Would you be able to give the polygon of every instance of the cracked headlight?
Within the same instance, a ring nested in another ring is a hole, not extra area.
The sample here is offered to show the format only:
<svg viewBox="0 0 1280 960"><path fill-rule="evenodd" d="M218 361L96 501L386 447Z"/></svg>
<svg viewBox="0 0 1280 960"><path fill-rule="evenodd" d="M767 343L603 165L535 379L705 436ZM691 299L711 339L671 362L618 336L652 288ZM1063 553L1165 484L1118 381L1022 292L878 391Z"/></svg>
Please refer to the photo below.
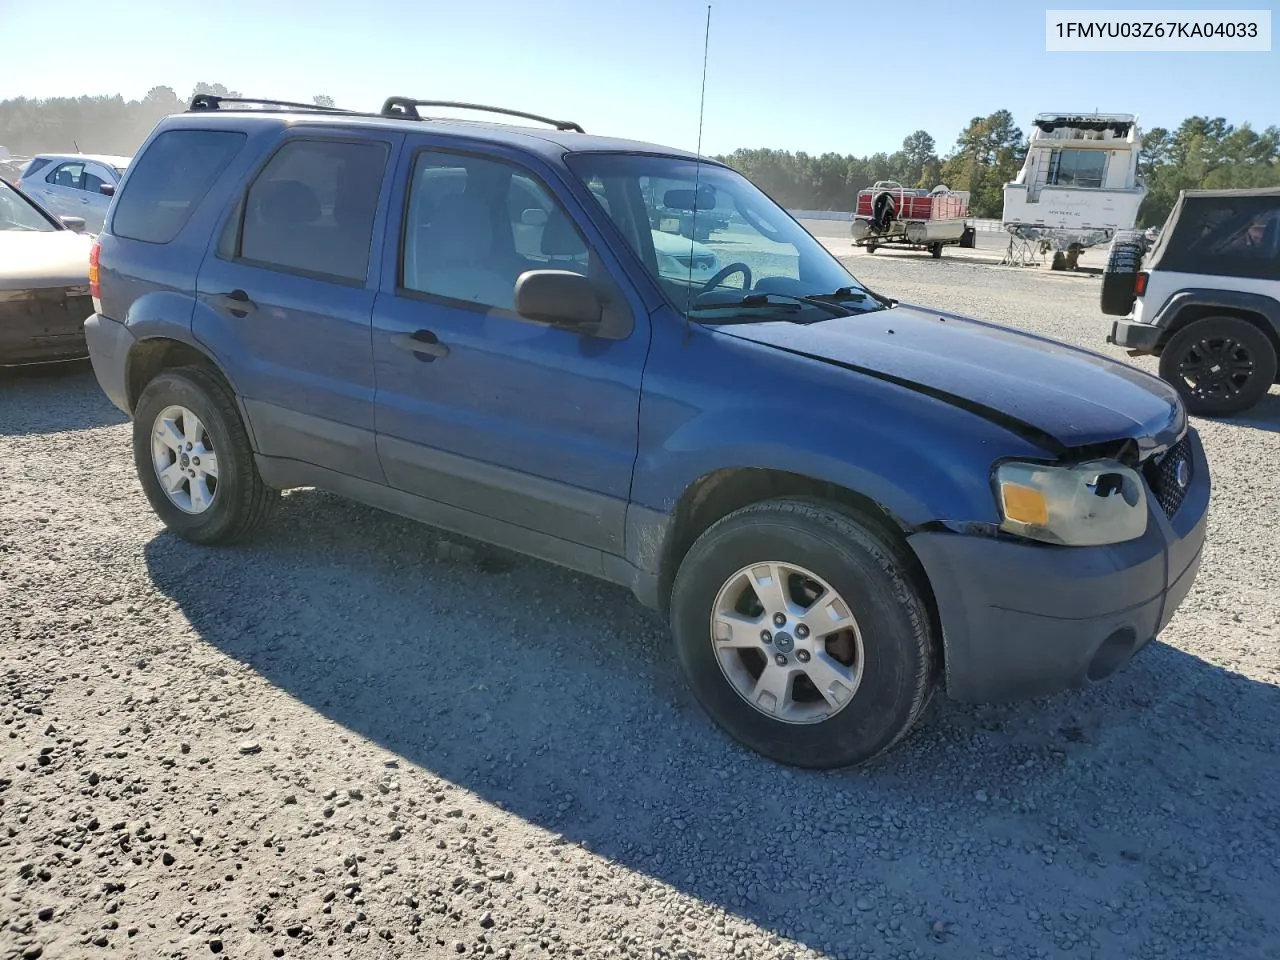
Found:
<svg viewBox="0 0 1280 960"><path fill-rule="evenodd" d="M1140 537L1146 532L1148 513L1145 483L1136 471L1114 460L1102 459L1073 465L1062 466L1021 462L1006 462L997 467L995 480L1002 517L1001 529L1020 536L1048 543L1072 546L1087 546L1120 543Z"/></svg>

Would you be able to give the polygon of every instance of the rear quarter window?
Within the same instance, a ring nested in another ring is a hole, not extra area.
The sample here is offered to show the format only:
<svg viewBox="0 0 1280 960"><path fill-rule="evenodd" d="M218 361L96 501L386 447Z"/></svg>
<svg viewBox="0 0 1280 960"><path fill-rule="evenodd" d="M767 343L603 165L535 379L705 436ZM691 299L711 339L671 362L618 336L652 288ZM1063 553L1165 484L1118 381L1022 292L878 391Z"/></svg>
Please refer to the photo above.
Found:
<svg viewBox="0 0 1280 960"><path fill-rule="evenodd" d="M21 178L25 179L34 175L39 171L47 167L52 161L47 158L32 158L22 171Z"/></svg>
<svg viewBox="0 0 1280 960"><path fill-rule="evenodd" d="M245 145L246 134L236 131L171 130L160 134L136 161L126 187L117 199L110 230L116 236L152 243L165 244L176 237L217 178Z"/></svg>
<svg viewBox="0 0 1280 960"><path fill-rule="evenodd" d="M1246 279L1280 280L1280 196L1247 196L1231 197L1187 197L1173 230L1165 240L1165 248L1156 262L1161 270L1207 274Z"/></svg>

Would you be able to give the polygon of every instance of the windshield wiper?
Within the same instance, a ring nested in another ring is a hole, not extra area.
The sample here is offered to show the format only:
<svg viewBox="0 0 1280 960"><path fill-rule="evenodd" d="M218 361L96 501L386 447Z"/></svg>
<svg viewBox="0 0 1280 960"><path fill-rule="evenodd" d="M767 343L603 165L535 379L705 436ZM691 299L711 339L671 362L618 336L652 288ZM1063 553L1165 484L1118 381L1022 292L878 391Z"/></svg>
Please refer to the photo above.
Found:
<svg viewBox="0 0 1280 960"><path fill-rule="evenodd" d="M769 292L749 293L737 300L695 304L690 308L690 312L717 309L769 309L792 313L801 311L804 304L816 305L836 315L849 315L849 311L838 303L819 298L795 295L771 291ZM769 298L779 298L787 302L781 303Z"/></svg>
<svg viewBox="0 0 1280 960"><path fill-rule="evenodd" d="M896 306L898 301L875 293L865 288L858 290L845 286L830 294L811 295L808 299L833 303L840 303L848 300L863 301L869 296L886 308Z"/></svg>
<svg viewBox="0 0 1280 960"><path fill-rule="evenodd" d="M803 302L802 298L776 294L749 294L738 299L696 303L691 303L688 312L692 314L706 311L751 309L756 310L769 310L787 313L801 312ZM790 302L776 302L768 299L768 296L785 296Z"/></svg>

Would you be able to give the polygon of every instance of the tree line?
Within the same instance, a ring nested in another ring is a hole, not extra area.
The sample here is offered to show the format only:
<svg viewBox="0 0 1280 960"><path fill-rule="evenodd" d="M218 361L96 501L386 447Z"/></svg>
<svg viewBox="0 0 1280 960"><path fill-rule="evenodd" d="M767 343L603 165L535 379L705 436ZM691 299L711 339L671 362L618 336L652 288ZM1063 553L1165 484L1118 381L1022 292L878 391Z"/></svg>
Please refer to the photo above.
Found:
<svg viewBox="0 0 1280 960"><path fill-rule="evenodd" d="M23 98L0 100L0 144L16 156L28 156L41 152L76 152L132 156L161 119L168 115L185 111L193 98L201 94L238 97L243 95L219 83L199 82L184 100L172 87L155 86L140 100L127 100L120 95L41 99ZM332 98L320 94L312 99L317 105L334 106Z"/></svg>
<svg viewBox="0 0 1280 960"><path fill-rule="evenodd" d="M818 155L767 148L741 149L716 158L742 172L782 205L794 209L852 211L858 191L880 180L895 180L907 186L930 188L939 184L970 192L971 216L997 218L1002 214L1004 183L1015 177L1026 155L1026 137L1008 110L998 110L990 115L972 118L949 149L941 153L933 136L921 129L904 138L901 149L862 157L831 152ZM1149 192L1140 212L1140 226L1162 224L1181 189L1280 186L1280 128L1272 125L1259 132L1246 122L1237 126L1220 117L1193 116L1173 130L1157 127L1144 132L1139 164ZM185 100L168 86L155 86L140 100L126 100L119 95L43 99L20 98L0 101L0 144L17 156L56 150L131 156L162 117L183 111L196 94L240 96L219 83L199 83ZM316 95L312 102L332 107L330 96Z"/></svg>
<svg viewBox="0 0 1280 960"><path fill-rule="evenodd" d="M742 172L784 206L794 209L852 211L858 191L880 180L893 180L910 187L931 188L940 184L970 192L971 216L998 219L1003 209L1003 185L1017 175L1026 155L1026 137L1007 110L1000 110L988 116L972 118L945 156L940 156L932 135L921 129L904 138L901 150L864 157L827 153L818 156L771 149L741 149L716 158ZM1182 189L1280 186L1280 128L1272 125L1259 132L1246 122L1236 127L1223 118L1196 116L1184 120L1175 130L1157 127L1144 131L1138 167L1148 192L1139 214L1140 227L1162 224Z"/></svg>

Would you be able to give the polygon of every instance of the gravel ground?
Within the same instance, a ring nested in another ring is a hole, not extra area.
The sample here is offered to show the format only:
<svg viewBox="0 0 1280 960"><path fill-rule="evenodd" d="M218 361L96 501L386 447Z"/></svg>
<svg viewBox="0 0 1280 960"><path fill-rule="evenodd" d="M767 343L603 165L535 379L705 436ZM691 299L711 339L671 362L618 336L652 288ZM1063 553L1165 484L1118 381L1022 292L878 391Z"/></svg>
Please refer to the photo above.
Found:
<svg viewBox="0 0 1280 960"><path fill-rule="evenodd" d="M1012 707L960 707L936 698L914 736L869 769L820 774L774 767L726 741L684 692L662 625L622 590L505 553L452 546L431 530L309 490L291 494L268 532L250 547L200 550L164 534L139 491L128 450L128 429L82 366L56 374L5 379L0 394L0 957L735 957L1280 958L1280 565L1276 565L1280 400L1274 393L1249 422L1200 423L1215 477L1210 540L1199 581L1165 635L1124 671L1093 690ZM856 272L878 289L1105 349L1096 278L979 265L948 254L940 261L900 252L851 257Z"/></svg>

